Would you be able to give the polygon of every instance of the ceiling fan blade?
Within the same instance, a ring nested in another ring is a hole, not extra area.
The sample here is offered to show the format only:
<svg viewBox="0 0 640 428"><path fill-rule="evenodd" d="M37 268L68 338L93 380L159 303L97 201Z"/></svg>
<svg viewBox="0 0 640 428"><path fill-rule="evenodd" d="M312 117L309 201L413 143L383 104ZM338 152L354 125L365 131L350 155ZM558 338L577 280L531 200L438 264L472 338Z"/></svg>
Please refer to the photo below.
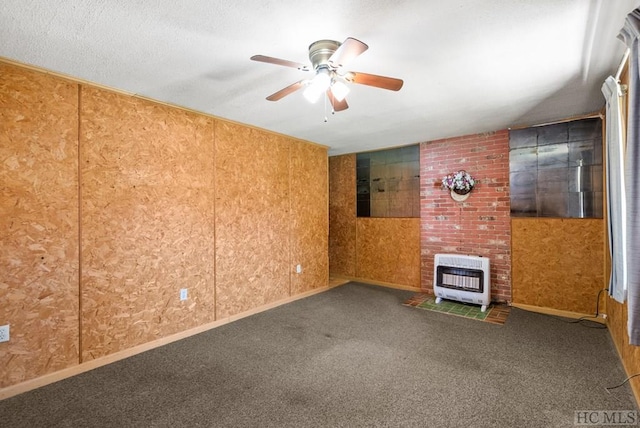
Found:
<svg viewBox="0 0 640 428"><path fill-rule="evenodd" d="M336 111L336 112L345 110L349 107L346 101L346 99L341 100L343 101L338 101L335 97L331 91L331 89L327 89L326 93L332 105L334 111Z"/></svg>
<svg viewBox="0 0 640 428"><path fill-rule="evenodd" d="M354 83L386 89L394 91L397 91L401 89L403 85L403 80L394 78L370 74L358 72L350 72L345 75L346 80Z"/></svg>
<svg viewBox="0 0 640 428"><path fill-rule="evenodd" d="M349 37L345 40L331 56L328 61L335 67L340 67L347 63L350 60L358 56L368 49L368 45L354 38Z"/></svg>
<svg viewBox="0 0 640 428"><path fill-rule="evenodd" d="M261 55L254 55L249 59L256 61L268 63L278 65L289 67L296 68L303 71L307 71L310 69L307 65L287 60Z"/></svg>
<svg viewBox="0 0 640 428"><path fill-rule="evenodd" d="M274 93L266 98L267 100L272 101L277 101L286 96L296 91L305 86L305 80L301 80L286 87Z"/></svg>

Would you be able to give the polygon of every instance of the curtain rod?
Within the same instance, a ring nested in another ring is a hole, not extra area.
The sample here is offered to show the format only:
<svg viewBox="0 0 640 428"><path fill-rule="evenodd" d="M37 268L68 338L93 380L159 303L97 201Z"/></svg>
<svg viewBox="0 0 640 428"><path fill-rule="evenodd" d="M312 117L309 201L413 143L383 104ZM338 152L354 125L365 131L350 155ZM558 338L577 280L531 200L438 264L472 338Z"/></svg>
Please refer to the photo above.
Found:
<svg viewBox="0 0 640 428"><path fill-rule="evenodd" d="M621 75L629 57L630 53L630 49L628 48L627 47L624 54L615 76L615 80L619 82Z"/></svg>

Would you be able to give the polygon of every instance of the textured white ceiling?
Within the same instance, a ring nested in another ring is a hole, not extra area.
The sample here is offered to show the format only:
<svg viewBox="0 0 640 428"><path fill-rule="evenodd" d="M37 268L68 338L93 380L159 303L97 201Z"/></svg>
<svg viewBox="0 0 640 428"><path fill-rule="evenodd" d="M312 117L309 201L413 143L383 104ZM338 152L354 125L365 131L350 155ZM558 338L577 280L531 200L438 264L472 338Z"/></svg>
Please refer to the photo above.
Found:
<svg viewBox="0 0 640 428"><path fill-rule="evenodd" d="M3 0L0 15L0 56L188 108L330 146L330 154L355 152L556 120L599 110L604 105L600 89L605 78L616 71L624 52L624 45L616 37L628 13L640 5L640 0L334 0L233 0L86 0L45 2L40 0ZM307 46L320 38L342 41L349 36L367 42L370 49L347 64L346 69L401 78L406 83L398 93L354 84L348 98L350 109L325 117L325 103L309 104L299 91L273 103L264 97L309 75L303 71L248 60L256 53L308 64Z"/></svg>

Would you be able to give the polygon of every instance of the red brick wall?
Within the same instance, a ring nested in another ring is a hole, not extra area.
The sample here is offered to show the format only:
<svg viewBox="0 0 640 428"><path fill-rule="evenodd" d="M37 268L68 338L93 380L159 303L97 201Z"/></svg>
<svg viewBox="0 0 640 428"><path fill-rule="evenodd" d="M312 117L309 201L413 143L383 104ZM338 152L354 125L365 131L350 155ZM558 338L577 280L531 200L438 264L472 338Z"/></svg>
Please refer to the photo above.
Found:
<svg viewBox="0 0 640 428"><path fill-rule="evenodd" d="M510 203L509 186L509 134L508 130L465 136L422 143L420 147L421 171L421 289L433 290L433 258L436 253L452 253L478 255L490 258L491 267L491 293L493 301L511 301ZM445 175L463 169L473 176L477 183L469 198L463 202L455 202L447 191L441 189L441 180Z"/></svg>

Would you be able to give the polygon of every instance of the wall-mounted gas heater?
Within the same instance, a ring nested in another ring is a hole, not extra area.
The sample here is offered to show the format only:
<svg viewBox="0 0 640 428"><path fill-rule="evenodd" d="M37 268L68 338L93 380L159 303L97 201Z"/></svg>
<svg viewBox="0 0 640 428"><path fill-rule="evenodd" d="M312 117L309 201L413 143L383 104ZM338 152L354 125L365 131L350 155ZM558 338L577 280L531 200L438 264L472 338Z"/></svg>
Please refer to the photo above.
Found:
<svg viewBox="0 0 640 428"><path fill-rule="evenodd" d="M488 258L476 256L453 254L436 254L434 261L434 281L433 289L438 305L443 298L458 301L482 305L481 309L484 313L491 300L490 291L490 262Z"/></svg>

